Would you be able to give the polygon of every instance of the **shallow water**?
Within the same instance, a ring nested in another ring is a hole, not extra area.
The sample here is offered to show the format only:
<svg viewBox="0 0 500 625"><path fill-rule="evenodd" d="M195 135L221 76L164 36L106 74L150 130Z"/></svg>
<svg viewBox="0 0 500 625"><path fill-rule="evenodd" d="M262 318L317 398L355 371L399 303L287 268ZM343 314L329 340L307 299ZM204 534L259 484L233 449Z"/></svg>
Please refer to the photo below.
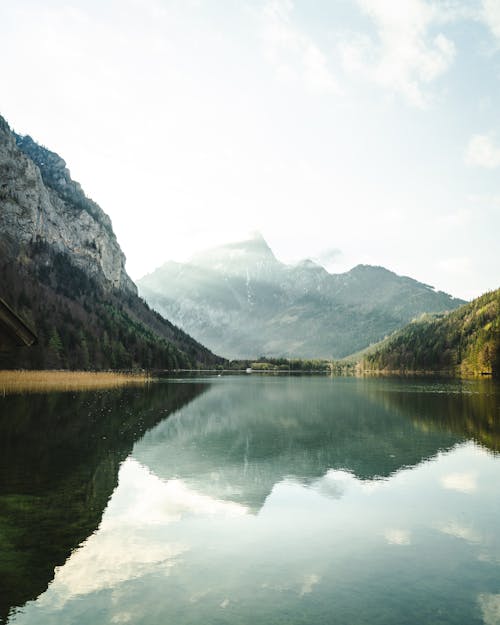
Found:
<svg viewBox="0 0 500 625"><path fill-rule="evenodd" d="M494 383L312 377L294 378L244 376L170 381L146 387L94 392L5 397L0 404L0 619L16 625L133 623L138 624L371 624L500 624L500 390Z"/></svg>

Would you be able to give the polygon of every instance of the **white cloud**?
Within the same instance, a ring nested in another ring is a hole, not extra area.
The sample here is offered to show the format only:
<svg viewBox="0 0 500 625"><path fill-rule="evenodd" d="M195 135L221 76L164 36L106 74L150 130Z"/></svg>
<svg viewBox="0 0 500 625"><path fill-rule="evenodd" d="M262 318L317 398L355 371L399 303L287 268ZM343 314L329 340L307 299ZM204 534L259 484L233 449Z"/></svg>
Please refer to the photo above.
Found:
<svg viewBox="0 0 500 625"><path fill-rule="evenodd" d="M436 223L439 227L450 228L454 227L457 228L462 228L469 223L475 218L475 212L469 209L459 208L451 212L437 216L436 219ZM467 264L470 264L468 258L459 259Z"/></svg>
<svg viewBox="0 0 500 625"><path fill-rule="evenodd" d="M248 509L241 504L215 499L192 490L182 480L174 479L164 481L153 474L133 458L129 458L121 465L119 486L127 485L128 495L126 507L121 508L114 500L101 524L101 529L112 530L117 526L127 525L160 524L165 524L178 521L187 516L206 515L233 517L242 516L248 513Z"/></svg>
<svg viewBox="0 0 500 625"><path fill-rule="evenodd" d="M500 3L496 0L483 0L482 7L482 17L484 21L487 25L493 34L498 38L500 38Z"/></svg>
<svg viewBox="0 0 500 625"><path fill-rule="evenodd" d="M270 0L265 6L262 13L262 31L261 35L265 45L267 57L273 65L279 77L286 82L302 82L310 92L322 94L339 94L341 90L328 65L328 61L325 55L314 41L294 24L292 19L294 6L291 0Z"/></svg>
<svg viewBox="0 0 500 625"><path fill-rule="evenodd" d="M335 247L330 247L322 250L319 253L315 258L319 264L327 266L336 262L342 257L342 251Z"/></svg>
<svg viewBox="0 0 500 625"><path fill-rule="evenodd" d="M467 198L470 203L474 204L474 209L477 214L478 206L484 209L484 208L492 210L496 213L500 205L500 194L494 194L496 193L489 194L479 193L477 194L470 194Z"/></svg>
<svg viewBox="0 0 500 625"><path fill-rule="evenodd" d="M384 534L386 540L388 544L397 545L407 545L411 544L411 536L409 531L401 529L387 529Z"/></svg>
<svg viewBox="0 0 500 625"><path fill-rule="evenodd" d="M471 258L463 256L459 256L457 257L451 257L439 260L437 263L437 267L443 272L450 274L455 274L462 275L465 273L469 274L473 268Z"/></svg>
<svg viewBox="0 0 500 625"><path fill-rule="evenodd" d="M301 597L312 592L314 586L318 584L322 577L314 573L305 575L302 586L300 592Z"/></svg>
<svg viewBox="0 0 500 625"><path fill-rule="evenodd" d="M451 521L444 523L438 527L439 531L446 534L454 537L459 538L471 543L477 543L481 542L481 537L473 528L465 526L455 521Z"/></svg>
<svg viewBox="0 0 500 625"><path fill-rule="evenodd" d="M150 526L174 523L184 518L202 515L229 517L245 515L248 511L243 505L222 501L193 491L180 480L163 481L134 459L129 457L120 467L119 485L111 500L98 530L85 541L80 548L74 551L63 566L56 568L54 580L51 586L52 592L43 595L42 601L50 605L62 606L72 598L105 589L111 589L129 580L138 578L154 570L168 575L171 569L179 562L182 555L190 549L189 545L178 542L158 542L156 535L146 531ZM127 614L120 613L113 622L126 622Z"/></svg>
<svg viewBox="0 0 500 625"><path fill-rule="evenodd" d="M500 625L500 594L483 593L479 595L478 600L482 613L485 625Z"/></svg>
<svg viewBox="0 0 500 625"><path fill-rule="evenodd" d="M489 136L485 135L476 134L471 139L466 150L465 157L465 161L467 165L481 167L489 169L494 169L500 166L500 149Z"/></svg>
<svg viewBox="0 0 500 625"><path fill-rule="evenodd" d="M374 23L378 40L376 43L370 36L357 34L345 38L339 49L344 66L347 71L361 73L366 78L381 86L401 95L414 106L424 108L430 103L431 96L426 89L427 85L446 72L453 62L456 52L454 43L442 33L432 34L432 27L443 21L443 12L423 0L356 0L359 7Z"/></svg>
<svg viewBox="0 0 500 625"><path fill-rule="evenodd" d="M470 494L476 491L477 487L477 476L473 473L451 473L441 477L441 484L443 488L457 491L466 494Z"/></svg>
<svg viewBox="0 0 500 625"><path fill-rule="evenodd" d="M479 4L481 0L439 0L439 4L434 5L439 12L440 22L449 22L457 20L478 20L481 12Z"/></svg>
<svg viewBox="0 0 500 625"><path fill-rule="evenodd" d="M111 620L112 623L127 623L131 621L133 617L131 613L127 612L120 612L112 617Z"/></svg>
<svg viewBox="0 0 500 625"><path fill-rule="evenodd" d="M346 471L330 469L323 477L316 481L315 488L318 492L327 497L334 499L339 499L344 496L345 492L357 481L352 474Z"/></svg>
<svg viewBox="0 0 500 625"><path fill-rule="evenodd" d="M113 530L102 530L90 536L82 546L74 552L62 567L56 568L53 584L52 593L44 596L43 601L53 605L62 606L72 598L106 589L110 589L126 581L138 578L154 570L161 570L167 575L169 569L176 565L181 555L189 549L186 545L166 542L160 545L146 536L139 536L137 531L128 528L119 534ZM127 543L127 549L122 547Z"/></svg>

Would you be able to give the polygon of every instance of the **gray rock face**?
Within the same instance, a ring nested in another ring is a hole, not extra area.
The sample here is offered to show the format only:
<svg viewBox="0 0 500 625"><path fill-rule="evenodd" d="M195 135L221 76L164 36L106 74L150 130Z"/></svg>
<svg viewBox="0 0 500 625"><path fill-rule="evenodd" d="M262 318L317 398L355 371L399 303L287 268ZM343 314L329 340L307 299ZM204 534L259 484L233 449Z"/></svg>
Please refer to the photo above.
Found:
<svg viewBox="0 0 500 625"><path fill-rule="evenodd" d="M198 255L185 264L169 262L138 281L139 291L152 307L212 349L230 358L254 358L262 355L309 358L342 358L380 340L424 312L441 312L455 308L463 302L429 286L379 267L360 265L343 274L331 274L323 267L308 259L295 265L287 265L278 261L263 238L258 234L245 241L219 247Z"/></svg>
<svg viewBox="0 0 500 625"><path fill-rule="evenodd" d="M0 116L0 231L4 253L11 254L18 260L25 246L38 242L46 243L56 251L69 253L74 264L99 281L103 286L115 288L125 292L137 294L137 288L125 271L125 257L115 237L109 218L100 207L85 196L79 184L72 180L64 162L58 155L39 146L29 137L21 137L12 132L4 119Z"/></svg>

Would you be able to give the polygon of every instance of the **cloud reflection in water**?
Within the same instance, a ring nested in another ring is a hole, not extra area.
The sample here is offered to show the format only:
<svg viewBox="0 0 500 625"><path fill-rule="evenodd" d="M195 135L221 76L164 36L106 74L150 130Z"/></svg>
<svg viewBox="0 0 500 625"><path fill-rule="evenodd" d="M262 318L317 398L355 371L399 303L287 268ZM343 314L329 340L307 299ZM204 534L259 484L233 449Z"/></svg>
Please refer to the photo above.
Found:
<svg viewBox="0 0 500 625"><path fill-rule="evenodd" d="M77 596L112 588L127 581L143 576L155 570L161 570L165 575L179 561L179 557L191 547L183 542L159 542L157 532L148 530L148 526L167 525L193 516L242 516L248 512L241 504L217 500L189 489L181 480L164 481L152 474L148 469L132 458L128 458L120 467L119 484L112 498L98 530L83 543L70 557L62 567L57 568L54 580L50 587L51 607L61 607L68 601Z"/></svg>

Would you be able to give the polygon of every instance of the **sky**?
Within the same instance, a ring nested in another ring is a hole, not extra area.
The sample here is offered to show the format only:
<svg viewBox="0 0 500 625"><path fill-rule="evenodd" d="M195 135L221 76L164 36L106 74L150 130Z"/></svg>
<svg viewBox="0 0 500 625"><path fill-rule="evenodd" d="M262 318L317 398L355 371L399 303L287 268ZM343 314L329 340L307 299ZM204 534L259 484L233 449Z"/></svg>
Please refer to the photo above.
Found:
<svg viewBox="0 0 500 625"><path fill-rule="evenodd" d="M200 249L243 237L249 231L260 230L279 259L291 263L307 257L319 261L335 274L361 263L381 265L467 300L500 285L500 0L43 0L0 0L0 111L17 133L29 135L64 158L73 177L110 216L134 280L169 260L184 260Z"/></svg>

